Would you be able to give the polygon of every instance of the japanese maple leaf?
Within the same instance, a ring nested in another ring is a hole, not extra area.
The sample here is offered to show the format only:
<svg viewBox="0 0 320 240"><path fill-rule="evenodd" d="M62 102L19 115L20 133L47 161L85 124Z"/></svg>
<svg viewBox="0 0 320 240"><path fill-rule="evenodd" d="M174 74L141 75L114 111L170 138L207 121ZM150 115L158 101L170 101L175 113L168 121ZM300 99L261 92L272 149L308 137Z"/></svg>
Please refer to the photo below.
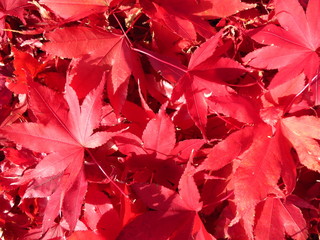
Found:
<svg viewBox="0 0 320 240"><path fill-rule="evenodd" d="M99 126L102 104L101 97L104 85L104 81L102 81L97 88L91 91L84 100L81 106L75 92L70 86L66 85L64 96L36 83L30 83L29 105L38 122L34 123L17 123L6 126L1 129L1 133L8 139L29 149L38 152L43 152L48 154L36 167L25 174L20 181L20 184L34 180L29 186L26 193L26 197L46 197L50 196L44 216L43 227L44 231L48 229L62 208L63 215L69 224L71 229L75 227L77 219L79 216L82 202L86 189L86 182L82 171L83 165L84 151L89 148L95 148L105 143L110 137L110 133L106 132L93 132Z"/></svg>
<svg viewBox="0 0 320 240"><path fill-rule="evenodd" d="M294 189L296 178L294 161L290 153L291 146L281 131L280 126L276 126L280 129L272 136L271 127L265 124L260 124L253 128L245 128L233 133L212 148L208 155L207 159L203 162L197 171L205 169L210 170L218 170L232 162L237 166L233 176L233 184L235 199L235 203L237 207L237 216L232 222L231 226L242 221L244 228L249 238L253 240L253 232L255 209L256 205L262 201L270 194L283 197L284 193L279 188L277 184L280 177L282 177L287 192L291 193Z"/></svg>
<svg viewBox="0 0 320 240"><path fill-rule="evenodd" d="M200 201L200 196L197 187L193 178L194 168L189 162L179 182L179 194L167 188L153 184L133 184L132 189L136 196L144 202L147 206L155 211L148 211L137 217L126 225L118 237L118 239L153 239L173 239L177 240L192 239L206 239L211 240L216 239L206 231L197 213L202 208L202 204ZM144 230L140 231L142 227Z"/></svg>
<svg viewBox="0 0 320 240"><path fill-rule="evenodd" d="M267 100L264 104L268 106L261 110L261 115L264 121L270 125L276 128L276 131L280 131L284 138L286 138L295 149L298 155L301 164L305 166L311 170L319 172L320 170L320 155L319 153L320 149L318 141L320 137L319 133L320 122L319 118L314 116L284 117L283 115L289 111L297 94L298 94L305 85L304 74L302 73L295 78L296 85L289 84L291 82L285 82L270 90L265 96Z"/></svg>
<svg viewBox="0 0 320 240"><path fill-rule="evenodd" d="M319 144L320 134L320 120L318 117L310 116L304 116L300 117L293 117L285 118L281 120L281 127L283 132L286 137L291 143L297 152L301 164L314 171L320 172L320 148Z"/></svg>
<svg viewBox="0 0 320 240"><path fill-rule="evenodd" d="M44 45L43 49L49 53L58 56L68 58L82 58L82 59L70 76L70 83L77 93L80 98L84 97L90 89L96 86L102 76L103 68L107 66L111 69L107 77L108 95L114 110L118 115L125 101L129 79L132 74L138 79L143 80L142 68L137 54L131 49L130 44L124 35L120 35L105 31L79 26L60 29L54 31L46 34L46 38L51 41ZM89 81L86 77L91 77Z"/></svg>
<svg viewBox="0 0 320 240"><path fill-rule="evenodd" d="M291 203L290 202L282 201L278 198L268 197L264 202L257 207L257 222L255 228L255 239L260 240L280 240L285 239L285 232L294 239L300 240L307 239L306 228L306 223L301 210Z"/></svg>
<svg viewBox="0 0 320 240"><path fill-rule="evenodd" d="M275 131L281 132L283 136L296 151L298 155L301 164L305 166L311 170L319 172L320 170L320 147L318 141L320 137L319 126L320 128L320 121L318 117L314 116L284 117L284 116L294 105L294 101L297 95L301 94L301 89L306 88L305 83L305 77L303 73L294 78L295 84L289 82L285 82L275 87L265 94L265 99L268 100L263 103L266 107L260 110L262 120L273 127ZM299 109L298 101L297 106L298 110L301 110L301 106ZM307 106L302 106L303 110ZM284 142L282 138L281 142Z"/></svg>
<svg viewBox="0 0 320 240"><path fill-rule="evenodd" d="M270 89L278 85L285 81L289 81L304 71L310 82L317 73L319 67L320 27L318 19L318 14L320 10L320 4L318 0L310 0L305 13L298 0L290 0L286 1L278 0L275 3L275 13L281 27L271 24L260 29L251 31L249 34L254 40L260 43L270 45L256 50L248 54L244 59L249 65L257 68L272 69L279 69L278 76L271 82Z"/></svg>
<svg viewBox="0 0 320 240"><path fill-rule="evenodd" d="M249 149L238 157L241 161L241 162L234 175L234 184L235 202L237 206L237 215L243 219L244 227L250 239L253 237L252 233L254 214L254 207L266 197L270 194L280 197L284 197L285 194L289 194L294 190L296 182L296 165L291 154L291 147L290 143L286 138L279 124L278 123L276 132L273 136L269 125L261 125L256 129L254 130L254 134L258 133L259 134L254 136L253 142ZM278 185L278 180L281 177L286 188L281 191Z"/></svg>
<svg viewBox="0 0 320 240"><path fill-rule="evenodd" d="M284 117L283 115L288 112L293 108L293 102L301 92L301 89L306 88L305 83L305 77L303 73L294 78L295 84L289 82L285 82L275 87L265 94L267 100L264 104L268 106L261 110L261 116L264 121L270 125L276 128L276 131L280 131L283 136L296 151L298 155L301 164L305 166L311 170L319 172L320 170L320 155L319 153L320 149L318 141L320 132L318 130L320 126L320 121L318 117L314 116ZM299 109L299 101L296 107L301 111L301 106ZM304 110L306 106L302 106Z"/></svg>
<svg viewBox="0 0 320 240"><path fill-rule="evenodd" d="M32 78L36 77L36 76L40 71L44 69L45 65L46 64L41 64L33 57L29 54L25 52L23 52L13 47L12 51L14 55L14 62L13 62L15 69L14 73L15 77L10 77L6 79L7 83L7 87L12 91L17 94L23 94L27 93L28 88L27 79L31 77Z"/></svg>
<svg viewBox="0 0 320 240"><path fill-rule="evenodd" d="M224 81L234 79L240 76L247 70L237 62L229 58L221 57L221 53L217 49L221 34L220 32L200 46L192 55L187 68L180 67L180 75L181 77L175 87L172 96L172 102L176 101L181 95L184 95L190 116L205 137L206 133L207 116L209 111L216 113L222 113L228 116L231 115L244 122L256 122L255 111L251 106L252 110L251 113L244 108L237 104L237 102L242 101L244 105L250 106L250 103L240 96L236 95L234 91L225 85ZM239 113L239 112L243 113L235 117L235 113ZM235 107L238 112L234 111Z"/></svg>

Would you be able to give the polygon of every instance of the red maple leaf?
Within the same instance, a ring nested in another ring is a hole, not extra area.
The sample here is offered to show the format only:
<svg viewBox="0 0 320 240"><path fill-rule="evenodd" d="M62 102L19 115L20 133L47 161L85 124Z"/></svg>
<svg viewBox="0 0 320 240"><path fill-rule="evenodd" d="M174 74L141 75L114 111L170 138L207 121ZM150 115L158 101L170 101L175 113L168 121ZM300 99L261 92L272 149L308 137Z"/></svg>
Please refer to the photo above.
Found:
<svg viewBox="0 0 320 240"><path fill-rule="evenodd" d="M14 55L14 65L15 69L14 73L14 77L7 78L6 80L8 84L7 87L13 92L19 94L23 94L27 93L28 87L28 83L27 85L28 78L35 78L38 73L45 68L45 64L41 64L34 58L29 54L18 50L18 49L13 48L12 51Z"/></svg>
<svg viewBox="0 0 320 240"><path fill-rule="evenodd" d="M114 34L110 32L79 26L67 28L58 29L47 34L46 38L51 40L42 47L49 53L57 56L69 58L83 58L79 61L75 62L74 66L75 70L70 72L69 78L70 84L75 90L81 99L88 93L88 89L95 87L100 81L102 74L106 67L111 70L107 75L108 95L112 105L118 115L123 105L126 98L129 79L132 74L138 79L143 79L143 75L141 72L141 65L138 59L137 53L132 50L129 42L124 35ZM89 76L90 81L87 80Z"/></svg>
<svg viewBox="0 0 320 240"><path fill-rule="evenodd" d="M221 51L217 50L219 41L222 33L220 32L200 46L192 55L187 68L182 66L177 69L181 71L174 70L180 78L174 89L171 100L174 102L182 95L184 95L189 114L196 125L201 131L204 137L206 138L206 132L207 116L208 112L221 113L239 118L240 121L253 122L257 119L254 115L254 108L252 107L253 116L236 103L241 101L246 105L251 105L245 98L235 95L233 90L227 86L223 85L224 81L234 79L242 75L246 70L237 62L229 58L223 58ZM237 113L231 109L237 108L240 113L237 117L233 114ZM224 101L228 102L228 105L223 104Z"/></svg>
<svg viewBox="0 0 320 240"><path fill-rule="evenodd" d="M307 167L312 170L320 172L320 147L318 142L316 141L320 139L320 119L316 117L312 116L304 116L300 117L292 117L286 118L281 121L282 129L284 134L291 143L296 150L299 157L300 162Z"/></svg>
<svg viewBox="0 0 320 240"><path fill-rule="evenodd" d="M83 173L83 165L84 151L89 148L94 148L100 146L108 141L113 133L105 132L93 132L99 126L101 106L102 108L101 96L104 85L104 81L102 81L97 88L90 92L84 100L81 106L75 92L70 86L66 85L66 92L64 96L36 83L30 83L29 103L32 111L38 120L38 123L19 123L6 126L1 129L1 133L9 139L33 151L47 153L48 155L44 157L35 168L24 174L19 184L33 180L26 191L25 197L49 197L46 210L44 216L43 230L45 231L53 224L54 220L62 208L63 215L69 224L71 229L75 227L85 193L86 193L86 182Z"/></svg>
<svg viewBox="0 0 320 240"><path fill-rule="evenodd" d="M257 68L272 69L279 69L279 73L273 80L269 88L272 88L286 81L292 81L292 79L304 71L310 82L318 74L319 64L319 46L320 48L319 33L320 25L317 20L317 16L320 9L319 1L315 0L310 0L305 13L298 0L291 0L287 1L277 0L275 3L275 13L281 27L271 24L259 29L252 30L249 34L254 40L262 44L267 44L268 46L258 49L248 54L244 59L249 65Z"/></svg>
<svg viewBox="0 0 320 240"><path fill-rule="evenodd" d="M223 141L219 143L211 149L207 159L203 162L198 171L205 169L212 170L218 170L230 163L236 164L236 169L232 177L233 181L233 187L235 199L234 200L237 207L237 216L232 220L231 226L242 220L243 226L250 239L253 239L253 232L255 209L256 205L262 201L269 195L274 195L280 197L284 197L284 193L279 189L278 182L281 176L287 188L285 193L290 194L293 190L295 186L295 164L290 152L290 145L283 135L279 124L276 133L272 136L271 127L263 124L253 128L242 129L232 134ZM231 150L228 147L232 145L236 146Z"/></svg>

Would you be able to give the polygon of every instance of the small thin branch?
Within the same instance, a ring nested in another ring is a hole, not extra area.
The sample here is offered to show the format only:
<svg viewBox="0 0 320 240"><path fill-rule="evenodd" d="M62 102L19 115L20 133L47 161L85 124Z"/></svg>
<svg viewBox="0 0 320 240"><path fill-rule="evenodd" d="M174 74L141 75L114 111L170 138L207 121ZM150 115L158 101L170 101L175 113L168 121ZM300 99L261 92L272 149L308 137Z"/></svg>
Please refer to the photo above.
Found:
<svg viewBox="0 0 320 240"><path fill-rule="evenodd" d="M290 111L291 108L297 98L304 93L304 91L315 83L317 82L318 78L318 74L315 76L314 76L312 80L301 90L300 91L300 92L295 95L295 96L291 101L285 108L283 112L283 113L282 117L283 116Z"/></svg>
<svg viewBox="0 0 320 240"><path fill-rule="evenodd" d="M121 29L121 31L122 31L124 36L127 40L130 46L132 46L132 45L131 41L127 35L127 33L122 26L119 20L115 14L112 14L113 16L116 20L118 24Z"/></svg>
<svg viewBox="0 0 320 240"><path fill-rule="evenodd" d="M124 197L129 198L129 196L116 184L114 180L109 177L109 176L98 162L92 153L89 149L86 149L86 150L94 162L98 167L103 174L110 182L110 183L114 185Z"/></svg>
<svg viewBox="0 0 320 240"><path fill-rule="evenodd" d="M186 73L189 72L185 69L179 67L173 64L163 60L157 57L153 56L153 55L142 50L137 48L132 47L131 49L137 52L141 53L150 57L160 62L170 66L183 72L184 73Z"/></svg>

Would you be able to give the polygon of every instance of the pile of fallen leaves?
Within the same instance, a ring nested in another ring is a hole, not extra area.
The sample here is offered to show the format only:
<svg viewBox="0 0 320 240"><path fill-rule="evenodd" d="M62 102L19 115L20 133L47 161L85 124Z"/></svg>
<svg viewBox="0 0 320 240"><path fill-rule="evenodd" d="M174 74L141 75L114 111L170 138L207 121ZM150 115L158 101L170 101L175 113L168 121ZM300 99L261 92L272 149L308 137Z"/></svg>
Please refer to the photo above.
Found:
<svg viewBox="0 0 320 240"><path fill-rule="evenodd" d="M320 87L319 83L320 51L320 1L316 0L128 0L0 0L0 227L3 240L19 239L178 240L211 240L215 239L246 240L318 239L319 230L320 170Z"/></svg>

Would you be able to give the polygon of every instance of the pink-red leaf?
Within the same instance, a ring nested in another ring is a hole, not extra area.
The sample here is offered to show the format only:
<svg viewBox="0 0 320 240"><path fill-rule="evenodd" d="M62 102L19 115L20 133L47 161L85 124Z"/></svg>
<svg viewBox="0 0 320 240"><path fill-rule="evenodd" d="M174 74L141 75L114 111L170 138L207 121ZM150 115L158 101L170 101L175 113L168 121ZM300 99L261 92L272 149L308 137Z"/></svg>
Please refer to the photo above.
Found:
<svg viewBox="0 0 320 240"><path fill-rule="evenodd" d="M319 65L319 57L316 52L319 47L318 32L312 30L319 27L315 23L316 19L315 10L309 10L313 7L320 8L319 4L316 4L317 0L310 0L307 9L307 13L305 13L298 0L291 0L287 1L277 0L275 3L275 10L277 18L284 30L282 28L271 25L265 27L259 31L254 30L252 36L255 40L263 44L266 43L272 45L254 51L248 54L243 60L248 61L251 66L259 68L276 69L287 69L294 72L293 77L295 77L303 71L309 79L310 82L317 72Z"/></svg>
<svg viewBox="0 0 320 240"><path fill-rule="evenodd" d="M143 133L142 139L144 143L144 148L151 153L154 152L156 153L157 157L165 159L169 156L171 152L174 147L176 141L175 136L175 129L173 124L170 118L165 113L164 109L160 109L159 113L157 114L156 118L150 120L145 129Z"/></svg>
<svg viewBox="0 0 320 240"><path fill-rule="evenodd" d="M296 150L298 154L300 162L308 168L312 170L320 172L320 147L318 142L316 141L320 139L320 122L319 118L311 116L303 116L301 117L292 117L286 118L282 120L282 127L284 134L289 140L293 146Z"/></svg>
<svg viewBox="0 0 320 240"><path fill-rule="evenodd" d="M248 150L238 157L241 161L234 175L234 186L235 202L237 206L237 216L233 221L238 220L237 217L239 217L243 220L246 232L250 239L253 239L253 231L255 208L258 203L268 196L268 194L283 195L277 185L281 172L281 164L280 166L281 156L278 150L278 142L271 135L272 133L270 127L261 124L260 126L255 128L253 142Z"/></svg>

